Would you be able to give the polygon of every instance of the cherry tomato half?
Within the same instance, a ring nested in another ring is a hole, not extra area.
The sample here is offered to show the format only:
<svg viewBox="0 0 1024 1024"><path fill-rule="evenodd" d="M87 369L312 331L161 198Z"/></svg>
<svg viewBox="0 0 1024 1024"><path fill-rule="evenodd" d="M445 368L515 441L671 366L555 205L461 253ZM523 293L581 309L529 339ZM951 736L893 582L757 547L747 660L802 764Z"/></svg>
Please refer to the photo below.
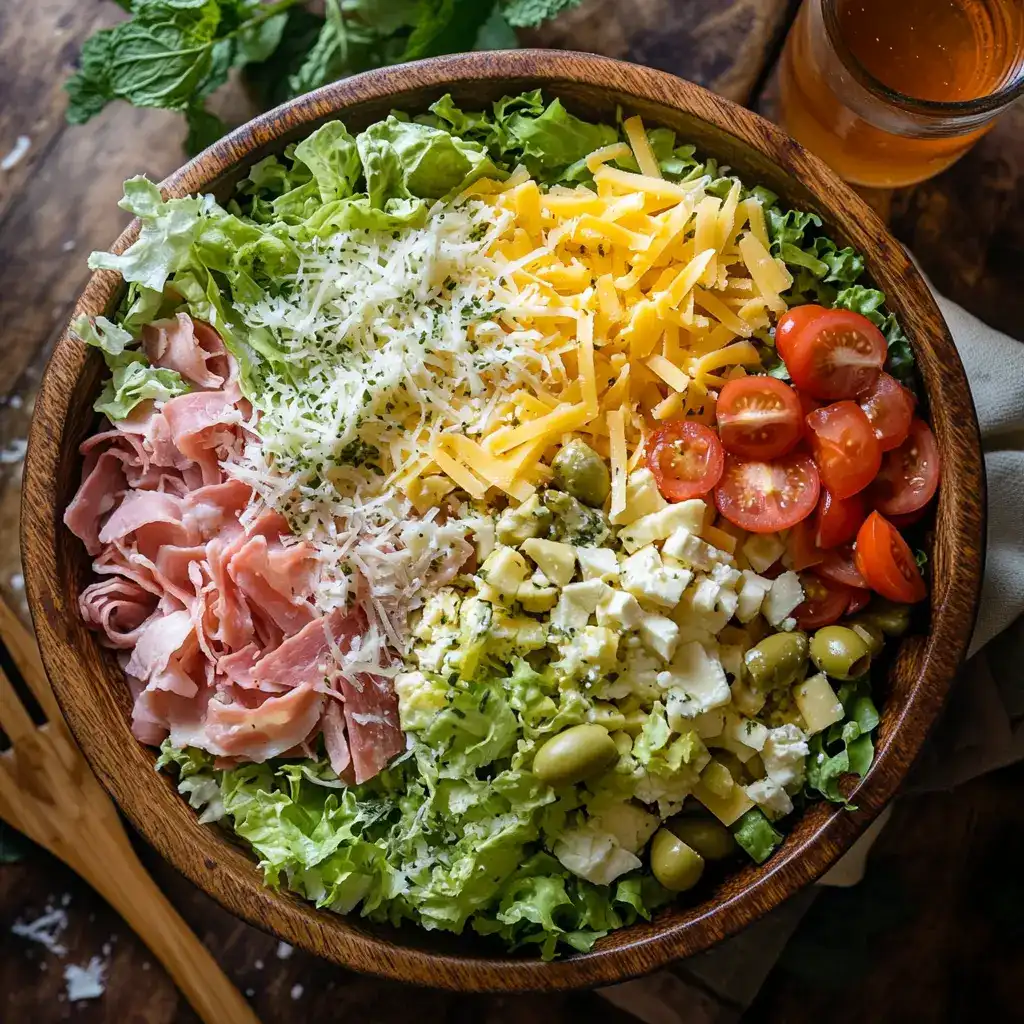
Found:
<svg viewBox="0 0 1024 1024"><path fill-rule="evenodd" d="M940 473L938 447L933 433L922 419L914 419L907 438L898 448L886 453L876 480L871 487L870 498L878 511L887 516L905 516L922 508L933 498L938 486Z"/></svg>
<svg viewBox="0 0 1024 1024"><path fill-rule="evenodd" d="M836 498L824 485L821 490L816 516L815 542L818 548L831 549L852 541L855 537L859 527L866 517L867 509L863 496L859 493L846 498Z"/></svg>
<svg viewBox="0 0 1024 1024"><path fill-rule="evenodd" d="M877 512L872 512L859 530L855 547L855 556L858 569L871 589L882 596L896 602L913 603L924 599L927 593L926 585L917 566L912 552L896 528Z"/></svg>
<svg viewBox="0 0 1024 1024"><path fill-rule="evenodd" d="M915 399L912 393L887 373L882 372L871 387L858 397L858 403L867 416L883 452L896 448L903 443L909 433L915 405Z"/></svg>
<svg viewBox="0 0 1024 1024"><path fill-rule="evenodd" d="M803 630L813 630L833 623L846 613L853 591L846 585L810 574L803 574L800 581L806 597L793 613L799 628Z"/></svg>
<svg viewBox="0 0 1024 1024"><path fill-rule="evenodd" d="M875 477L881 464L881 451L868 419L861 409L853 401L840 401L814 411L807 416L806 422L812 433L809 443L823 483L835 498L847 498L865 488Z"/></svg>
<svg viewBox="0 0 1024 1024"><path fill-rule="evenodd" d="M768 533L791 527L811 513L816 505L820 487L818 473L811 458L805 454L793 453L769 462L746 460L730 454L726 454L724 472L715 493L715 501L718 511L733 524L754 533Z"/></svg>
<svg viewBox="0 0 1024 1024"><path fill-rule="evenodd" d="M720 438L723 446L727 451L745 458L770 459L783 455L795 446L803 432L800 402L794 390L784 382L769 376L746 376L728 382L722 387L717 401L716 412Z"/></svg>
<svg viewBox="0 0 1024 1024"><path fill-rule="evenodd" d="M884 364L887 353L886 339L875 325L859 313L841 309L826 310L816 306L806 307L798 306L781 316L776 329L776 348L785 363L795 387L817 398L828 400L853 398L873 385Z"/></svg>
<svg viewBox="0 0 1024 1024"><path fill-rule="evenodd" d="M818 575L853 588L866 589L868 585L858 568L855 558L854 547L851 543L841 547L828 551L820 563L816 565L815 571Z"/></svg>
<svg viewBox="0 0 1024 1024"><path fill-rule="evenodd" d="M705 425L690 421L676 420L664 424L652 434L647 446L647 461L662 494L669 501L677 502L704 495L717 485L723 470L723 452L721 443L714 431Z"/></svg>

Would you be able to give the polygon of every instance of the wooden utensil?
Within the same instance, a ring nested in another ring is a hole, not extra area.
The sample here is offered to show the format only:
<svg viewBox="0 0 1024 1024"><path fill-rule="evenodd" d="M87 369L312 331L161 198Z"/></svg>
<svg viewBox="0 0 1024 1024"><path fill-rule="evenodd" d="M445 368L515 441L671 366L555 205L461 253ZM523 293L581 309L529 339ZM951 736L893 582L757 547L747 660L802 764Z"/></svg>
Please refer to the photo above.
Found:
<svg viewBox="0 0 1024 1024"><path fill-rule="evenodd" d="M166 197L212 192L225 201L248 168L335 117L356 133L396 108L416 114L447 92L464 108L479 109L505 94L540 88L578 115L614 123L617 109L641 115L648 127L665 126L745 179L779 194L784 205L817 213L831 238L864 254L868 274L911 337L943 463L932 551L928 631L903 638L886 678L876 680L883 703L874 764L853 795L857 813L821 801L805 809L769 861L722 874L689 902L683 898L661 909L653 920L612 932L589 951L550 962L512 954L468 931L460 938L408 927L398 929L320 910L288 893L268 888L254 856L198 821L195 811L153 768L154 754L136 741L130 730L132 702L121 669L78 615L78 597L89 574L87 553L60 521L81 476L80 443L96 426L92 404L106 370L100 356L65 333L55 348L37 399L25 466L22 523L25 575L42 654L77 741L130 821L166 858L231 911L287 941L345 966L409 982L462 990L533 990L577 988L621 981L701 950L744 927L823 874L897 791L941 708L971 635L981 581L984 535L984 483L980 439L966 375L932 293L904 250L859 197L817 159L759 116L676 76L602 57L561 51L520 50L456 55L387 68L339 81L281 106L227 135L160 185ZM119 274L95 272L75 307L75 315L113 315L126 291ZM135 221L111 247L121 253L139 237Z"/></svg>
<svg viewBox="0 0 1024 1024"><path fill-rule="evenodd" d="M0 599L0 638L46 717L46 723L37 727L4 671L0 667L0 725L13 745L0 756L0 817L65 862L104 896L153 952L206 1024L260 1024L256 1016L201 942L167 900L135 854L115 808L69 734L32 639L13 612Z"/></svg>

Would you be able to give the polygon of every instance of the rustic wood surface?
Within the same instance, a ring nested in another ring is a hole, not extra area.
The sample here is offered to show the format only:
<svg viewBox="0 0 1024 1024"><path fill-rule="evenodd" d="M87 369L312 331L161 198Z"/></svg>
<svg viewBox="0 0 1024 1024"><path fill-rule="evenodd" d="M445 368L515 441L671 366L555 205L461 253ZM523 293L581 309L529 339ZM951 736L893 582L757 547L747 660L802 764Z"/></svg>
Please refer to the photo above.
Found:
<svg viewBox="0 0 1024 1024"><path fill-rule="evenodd" d="M101 0L10 0L0 7L0 156L23 134L31 140L27 155L11 170L0 173L0 544L0 587L16 602L23 595L16 535L21 450L41 367L86 276L83 255L113 238L128 219L115 207L123 177L143 171L158 179L180 163L183 129L164 112L112 107L86 129L66 129L58 80L69 70L81 41L93 28L120 17L115 4ZM27 859L0 868L0 1020L194 1022L170 983L104 902L45 853L30 851ZM914 887L917 911L892 935L935 967L927 977L964 979L959 996L967 1005L1006 983L993 974L1001 965L1020 967L1006 952L1011 938L1020 941L1019 916L992 923L991 897L978 899L978 879L1005 861L996 838L1020 834L1023 813L1013 791L1024 779L1012 770L963 788L953 797L922 797L901 803L880 850ZM968 156L932 183L871 199L915 252L937 285L977 315L1019 337L1024 335L1024 294L1019 286L1024 253L1024 110L1018 107ZM753 0L645 0L629 5L592 0L545 31L539 42L592 50L644 62L689 77L740 101L771 100L762 88L794 4ZM227 914L145 848L142 856L179 909L218 956L266 1022L358 1016L389 1022L409 1013L405 989L352 974L278 943ZM899 1009L889 999L866 996L904 985L909 970L874 952L873 935L863 944L859 974L846 985L833 977L813 1009L806 977L783 964L756 1005L757 1019L812 1021L841 1004L844 1020L952 1020L935 994ZM626 1018L594 996L461 997L424 991L416 994L416 1011L430 1020L482 1018L497 1021ZM10 933L7 924L69 899L64 959ZM108 954L110 980L105 998L71 1007L64 1000L63 966ZM1016 1019L1009 1002L992 1019ZM228 96L240 120L245 102ZM923 858L930 871L915 870Z"/></svg>

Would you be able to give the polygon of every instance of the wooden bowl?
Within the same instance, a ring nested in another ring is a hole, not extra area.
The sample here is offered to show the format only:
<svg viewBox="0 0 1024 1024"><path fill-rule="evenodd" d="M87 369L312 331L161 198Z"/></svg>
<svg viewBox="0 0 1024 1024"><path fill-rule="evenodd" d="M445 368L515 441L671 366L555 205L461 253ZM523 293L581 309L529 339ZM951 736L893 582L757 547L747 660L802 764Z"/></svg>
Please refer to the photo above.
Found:
<svg viewBox="0 0 1024 1024"><path fill-rule="evenodd" d="M467 991L566 989L620 981L706 948L761 916L827 870L898 790L943 702L972 632L983 564L984 480L978 426L964 370L934 299L905 252L870 209L817 159L757 115L671 75L596 56L552 51L512 51L453 56L367 73L299 98L239 128L161 183L166 196L212 191L223 197L250 165L339 115L356 132L396 108L417 111L449 90L460 105L477 108L505 94L541 87L580 115L613 120L617 106L669 128L737 171L747 183L767 185L790 206L817 211L836 240L856 247L911 338L930 403L931 420L944 460L931 565L930 632L903 640L883 689L884 703L874 765L855 793L856 813L817 803L797 821L780 849L764 866L747 866L702 893L702 902L665 908L653 922L614 932L589 952L552 962L511 955L471 933L459 938L407 927L391 929L317 910L310 904L266 888L252 855L197 819L168 776L153 771L154 754L130 734L130 694L115 660L79 618L77 597L89 578L89 558L60 520L81 476L78 445L95 425L91 406L102 372L101 358L64 334L54 351L37 401L24 477L23 552L29 599L46 667L71 728L98 776L137 829L175 866L232 912L281 938L348 967L395 979ZM124 291L118 274L100 271L91 278L74 313L111 314ZM134 222L112 246L121 252L137 237Z"/></svg>

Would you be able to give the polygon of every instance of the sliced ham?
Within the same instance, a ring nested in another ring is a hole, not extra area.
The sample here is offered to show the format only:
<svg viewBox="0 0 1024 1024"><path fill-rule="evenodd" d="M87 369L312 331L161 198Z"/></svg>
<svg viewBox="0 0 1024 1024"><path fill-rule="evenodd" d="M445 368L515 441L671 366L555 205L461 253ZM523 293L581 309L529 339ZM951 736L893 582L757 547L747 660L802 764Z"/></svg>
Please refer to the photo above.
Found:
<svg viewBox="0 0 1024 1024"><path fill-rule="evenodd" d="M225 766L277 757L316 757L321 743L336 774L347 784L367 781L403 749L395 696L388 679L345 673L344 659L366 622L339 609L322 616L313 601L317 564L314 547L293 537L286 519L271 509L252 509L252 487L225 472L225 461L241 453L253 411L238 390L238 367L211 326L181 315L145 328L142 345L154 364L176 370L197 389L164 403L148 401L83 443L83 479L64 521L92 555L95 580L80 595L81 616L117 653L133 695L132 731L141 742L203 748ZM457 570L467 553L460 550L435 570L443 577Z"/></svg>
<svg viewBox="0 0 1024 1024"><path fill-rule="evenodd" d="M212 371L208 363L216 355L223 356L223 344L218 336L207 326L207 341L211 332L220 346L220 352L208 352L202 345L192 320L186 313L178 313L173 319L156 321L142 328L141 336L143 349L147 357L153 365L176 371L188 382L197 387L206 389L219 388L224 382L225 378Z"/></svg>
<svg viewBox="0 0 1024 1024"><path fill-rule="evenodd" d="M302 742L316 726L320 718L325 696L308 684L296 688L281 696L270 696L257 707L248 708L238 704L224 704L214 700L208 705L206 723L207 750L226 756L242 757L255 762L262 762L279 755Z"/></svg>
<svg viewBox="0 0 1024 1024"><path fill-rule="evenodd" d="M328 703L322 717L321 724L325 747L331 767L339 778L348 783L355 781L350 748L345 733L345 721L343 705L340 701L331 699Z"/></svg>
<svg viewBox="0 0 1024 1024"><path fill-rule="evenodd" d="M289 549L279 547L271 548L264 536L255 536L245 542L231 558L228 568L229 574L249 602L250 606L260 610L287 636L301 630L315 618L314 608L306 596L313 562L313 551L300 545Z"/></svg>
<svg viewBox="0 0 1024 1024"><path fill-rule="evenodd" d="M391 759L404 749L404 739L399 722L397 697L389 680L383 677L368 675L361 675L353 680L342 675L341 686L345 701L344 710L355 781L361 783L377 775Z"/></svg>
<svg viewBox="0 0 1024 1024"><path fill-rule="evenodd" d="M103 631L107 645L118 649L129 650L135 647L141 634L143 625L156 609L157 597L132 580L118 576L108 579L101 579L92 584L81 593L79 601L82 618L88 624Z"/></svg>
<svg viewBox="0 0 1024 1024"><path fill-rule="evenodd" d="M64 514L64 522L74 535L83 541L89 554L97 556L103 549L103 543L100 539L101 521L117 504L127 485L121 461L113 451L103 451L88 470L74 498Z"/></svg>

